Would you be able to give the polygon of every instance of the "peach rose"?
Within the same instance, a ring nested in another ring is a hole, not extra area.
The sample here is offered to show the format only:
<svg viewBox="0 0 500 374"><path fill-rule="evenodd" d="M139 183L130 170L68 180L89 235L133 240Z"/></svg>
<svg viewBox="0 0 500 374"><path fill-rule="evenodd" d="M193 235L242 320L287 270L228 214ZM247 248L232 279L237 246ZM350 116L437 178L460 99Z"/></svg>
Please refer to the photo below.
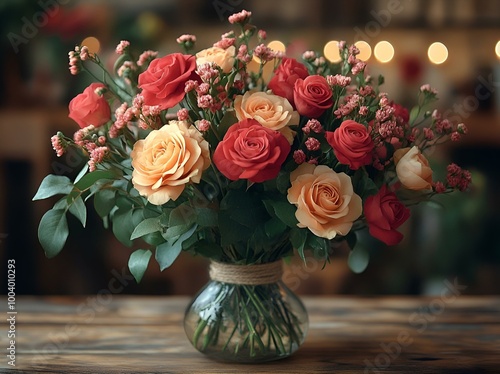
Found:
<svg viewBox="0 0 500 374"><path fill-rule="evenodd" d="M106 87L100 83L92 83L80 94L73 98L69 104L69 117L75 121L82 128L92 125L98 127L103 125L111 119L111 111L108 102L103 96L99 96L95 91L98 89Z"/></svg>
<svg viewBox="0 0 500 374"><path fill-rule="evenodd" d="M134 145L131 155L133 169L132 180L134 186L142 196L147 197L148 201L155 205L161 205L171 200L176 200L183 191L188 182L200 183L202 171L209 167L210 163L209 145L195 128L182 121L171 121L158 130L152 130L144 140L138 140Z"/></svg>
<svg viewBox="0 0 500 374"><path fill-rule="evenodd" d="M404 148L396 150L394 154L394 161L396 165L396 173L402 185L409 189L416 190L432 189L432 170L429 165L428 161L421 153L417 146L413 146L412 148Z"/></svg>
<svg viewBox="0 0 500 374"><path fill-rule="evenodd" d="M350 177L344 173L338 173L324 165L316 166L305 162L290 174L291 186L288 190L288 201L297 206L296 217L299 222L297 227L306 227L314 234L320 237L331 239L339 235L345 235L351 230L353 223L362 213L362 200L354 191Z"/></svg>
<svg viewBox="0 0 500 374"><path fill-rule="evenodd" d="M196 54L196 62L197 66L207 63L214 63L220 67L224 73L229 73L233 67L235 59L235 47L233 46L228 47L230 48L224 49L217 47L213 47L205 49L201 51Z"/></svg>
<svg viewBox="0 0 500 374"><path fill-rule="evenodd" d="M299 124L300 116L293 108L287 99L279 96L264 92L256 91L248 91L243 95L236 96L234 103L235 110L238 120L249 119L255 119L263 126L282 133L292 145L294 133L288 126Z"/></svg>

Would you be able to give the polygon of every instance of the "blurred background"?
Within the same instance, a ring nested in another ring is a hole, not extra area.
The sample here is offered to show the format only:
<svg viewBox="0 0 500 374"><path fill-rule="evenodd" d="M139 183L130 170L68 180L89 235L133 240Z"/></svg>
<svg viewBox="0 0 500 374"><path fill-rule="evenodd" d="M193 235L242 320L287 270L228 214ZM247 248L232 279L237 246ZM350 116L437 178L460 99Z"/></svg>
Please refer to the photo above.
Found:
<svg viewBox="0 0 500 374"><path fill-rule="evenodd" d="M16 294L94 294L107 287L110 280L119 274L125 284L124 293L157 294L194 294L208 279L205 259L182 255L172 267L161 273L153 260L140 286L128 278L127 260L132 250L121 245L104 229L98 216L90 208L87 229L83 229L75 219L69 218L70 237L64 250L54 259L46 259L37 239L38 221L54 201L31 201L42 179L49 173L75 176L85 161L75 157L55 158L49 138L59 130L70 136L79 127L67 117L69 101L92 81L84 73L75 77L69 74L67 53L77 44L93 45L103 60L113 63L115 46L124 38L139 52L148 49L158 50L161 55L180 51L174 39L185 33L197 35L197 49L207 48L231 28L226 17L245 8L253 12L253 23L267 31L269 41L277 40L287 45L287 54L295 58L308 49L322 51L329 41L344 40L358 43L371 75L385 74L384 90L397 102L410 107L414 104L419 87L426 82L439 91L439 106L453 121L466 123L470 132L462 141L448 145L431 156L437 175L451 160L473 172L473 187L469 193L445 196L438 204L421 206L412 210L412 219L402 228L406 237L400 245L388 248L365 238L359 251L351 254L345 246L335 247L330 263L321 271L322 264L312 261L307 268L295 259L287 269L284 280L301 294L433 294L442 291L444 279L457 279L468 294L491 294L500 292L500 198L500 1L480 0L307 0L270 1L266 0L111 0L107 1L71 0L2 0L0 7L1 52L0 67L0 252L1 274L6 274L7 259L16 259ZM0 281L2 293L6 293L6 275Z"/></svg>

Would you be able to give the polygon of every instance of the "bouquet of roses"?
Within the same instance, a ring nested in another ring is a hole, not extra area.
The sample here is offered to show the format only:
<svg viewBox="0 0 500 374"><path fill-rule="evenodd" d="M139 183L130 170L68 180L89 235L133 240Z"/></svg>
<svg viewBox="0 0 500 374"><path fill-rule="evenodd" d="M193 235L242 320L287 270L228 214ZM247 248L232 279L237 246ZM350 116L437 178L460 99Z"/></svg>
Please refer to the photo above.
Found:
<svg viewBox="0 0 500 374"><path fill-rule="evenodd" d="M146 51L136 58L128 41L122 41L116 49L117 57L113 72L107 71L98 56L81 45L69 54L71 74L88 71L97 80L71 101L68 115L81 127L71 139L59 132L52 137L52 144L59 157L73 147L90 159L75 181L60 175L49 175L44 179L34 199L64 195L43 217L39 227L39 238L48 258L56 255L63 247L68 235L66 213L71 213L86 225L86 202L93 198L95 210L122 244L141 246L130 254L129 268L139 282L153 254L162 270L170 266L182 250L204 256L218 263L249 265L273 263L296 252L304 259L307 251L327 262L332 241L346 240L352 248L356 243L356 231L367 227L371 236L389 245L399 244L403 236L397 229L411 216L408 206L454 190L466 191L471 179L470 173L454 164L448 166L445 181L436 181L424 151L447 140L458 140L466 131L464 124L454 124L427 107L437 99L437 93L428 85L421 86L417 104L410 112L378 89L384 78L373 79L365 73L365 63L357 58L358 48L339 42L341 62L334 65L314 51L305 51L300 62L265 46L266 33L250 23L250 12L244 11L230 16L228 21L239 29L224 34L212 47L191 54L196 38L189 34L176 39L185 51L160 57L156 51ZM292 320L284 321L275 332L263 318L263 328L272 335L269 343L249 340L240 343L251 350L282 349L277 339L288 329L291 341L299 339ZM265 312L259 302L271 297L271 293L260 295L252 285L239 298L259 311L257 319ZM201 333L215 331L212 323L199 324L196 347L206 349L220 337L215 333L197 343ZM250 334L258 322L247 319L243 324ZM264 76L264 68L271 63L273 72L270 78ZM93 63L101 72L87 67Z"/></svg>

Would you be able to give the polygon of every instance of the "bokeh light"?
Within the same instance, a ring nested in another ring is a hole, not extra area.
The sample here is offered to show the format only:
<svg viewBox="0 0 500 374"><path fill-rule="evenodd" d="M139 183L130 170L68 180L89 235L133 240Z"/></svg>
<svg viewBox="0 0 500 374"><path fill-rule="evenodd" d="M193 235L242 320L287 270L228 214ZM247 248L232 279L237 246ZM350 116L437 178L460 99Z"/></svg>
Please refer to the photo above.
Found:
<svg viewBox="0 0 500 374"><path fill-rule="evenodd" d="M363 41L359 41L355 43L355 46L359 49L360 53L357 56L357 58L363 61L367 61L371 57L372 51L371 47L370 46L367 42Z"/></svg>
<svg viewBox="0 0 500 374"><path fill-rule="evenodd" d="M334 40L331 40L325 44L323 51L323 53L326 59L333 63L337 63L341 61L340 52L338 46L338 41Z"/></svg>
<svg viewBox="0 0 500 374"><path fill-rule="evenodd" d="M374 48L374 55L377 60L382 63L386 63L392 60L394 56L395 52L394 48L390 42L386 41L379 41Z"/></svg>
<svg viewBox="0 0 500 374"><path fill-rule="evenodd" d="M442 43L440 42L434 42L429 46L428 51L428 56L430 61L435 64L441 64L445 62L447 60L448 56L448 50L446 46Z"/></svg>

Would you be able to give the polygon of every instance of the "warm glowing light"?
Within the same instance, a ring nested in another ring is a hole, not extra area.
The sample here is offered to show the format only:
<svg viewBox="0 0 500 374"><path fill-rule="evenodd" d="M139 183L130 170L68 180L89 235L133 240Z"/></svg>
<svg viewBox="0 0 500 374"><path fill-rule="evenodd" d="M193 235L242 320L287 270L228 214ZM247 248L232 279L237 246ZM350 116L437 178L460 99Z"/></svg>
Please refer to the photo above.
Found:
<svg viewBox="0 0 500 374"><path fill-rule="evenodd" d="M275 51L282 52L286 52L286 47L284 43L278 40L276 40L269 42L267 45L267 47Z"/></svg>
<svg viewBox="0 0 500 374"><path fill-rule="evenodd" d="M448 50L446 46L442 43L438 42L433 42L429 47L428 52L428 56L430 61L435 64L441 64L443 63L447 60L448 56Z"/></svg>
<svg viewBox="0 0 500 374"><path fill-rule="evenodd" d="M372 50L370 46L367 42L363 41L359 41L355 43L355 46L359 49L360 53L356 56L359 59L363 61L367 61L371 56L372 52Z"/></svg>
<svg viewBox="0 0 500 374"><path fill-rule="evenodd" d="M81 46L86 46L91 54L94 54L99 52L100 48L100 42L97 38L90 36L88 37L87 37L81 42Z"/></svg>
<svg viewBox="0 0 500 374"><path fill-rule="evenodd" d="M495 48L495 52L498 58L500 58L500 39L496 44Z"/></svg>
<svg viewBox="0 0 500 374"><path fill-rule="evenodd" d="M330 62L335 63L340 62L341 60L340 54L338 46L338 42L339 41L333 40L326 43L323 50L323 53L326 59L328 59Z"/></svg>
<svg viewBox="0 0 500 374"><path fill-rule="evenodd" d="M394 48L390 42L386 41L379 41L374 48L374 55L377 60L382 63L386 63L392 60L394 56Z"/></svg>

